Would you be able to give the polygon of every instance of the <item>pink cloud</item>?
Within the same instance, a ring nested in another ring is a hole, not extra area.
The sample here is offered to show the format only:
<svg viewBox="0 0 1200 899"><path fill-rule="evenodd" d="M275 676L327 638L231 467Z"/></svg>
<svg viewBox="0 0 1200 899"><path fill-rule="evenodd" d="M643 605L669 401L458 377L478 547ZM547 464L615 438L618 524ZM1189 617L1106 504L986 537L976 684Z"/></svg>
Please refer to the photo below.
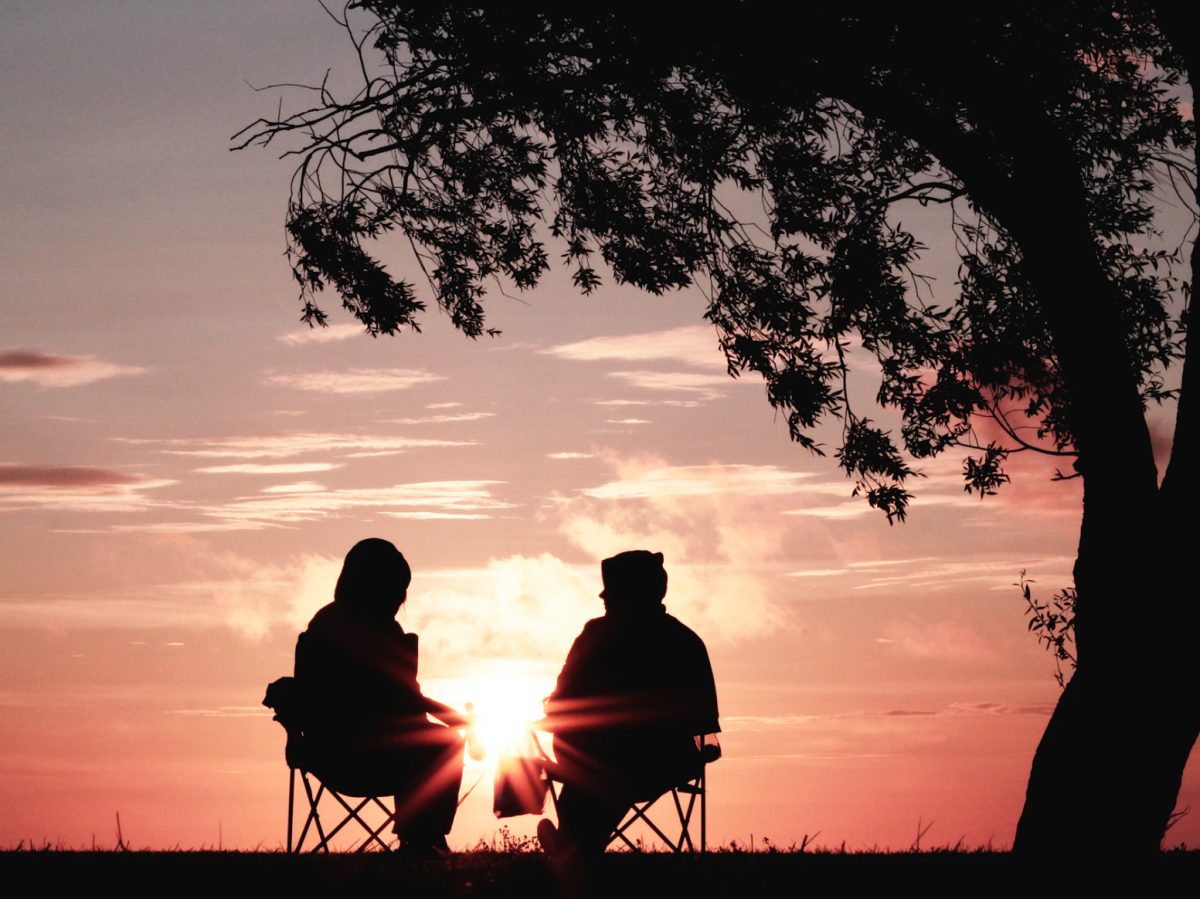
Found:
<svg viewBox="0 0 1200 899"><path fill-rule="evenodd" d="M969 661L992 658L995 653L991 646L972 629L964 625L948 621L921 623L909 621L899 621L888 624L878 642L889 646L901 654L917 658L950 661Z"/></svg>
<svg viewBox="0 0 1200 899"><path fill-rule="evenodd" d="M0 463L0 511L45 508L74 511L122 513L141 510L161 505L159 501L144 495L144 491L174 484L172 480L156 479L109 469L92 467L27 465Z"/></svg>
<svg viewBox="0 0 1200 899"><path fill-rule="evenodd" d="M724 374L710 374L694 372L636 370L608 372L609 377L625 381L629 386L644 390L692 393L700 395L707 399L715 399L722 395L719 389L737 383Z"/></svg>
<svg viewBox="0 0 1200 899"><path fill-rule="evenodd" d="M217 466L211 466L195 469L198 473L221 474L274 475L289 475L329 471L342 466L332 463L286 463L264 464L243 463Z"/></svg>
<svg viewBox="0 0 1200 899"><path fill-rule="evenodd" d="M101 489L143 483L144 478L110 469L89 467L22 465L10 463L0 463L0 486L39 487L55 489L90 488Z"/></svg>
<svg viewBox="0 0 1200 899"><path fill-rule="evenodd" d="M206 438L114 438L121 442L133 445L161 446L165 453L206 458L232 458L245 460L271 458L286 458L307 454L326 454L343 452L353 455L382 455L400 453L412 449L474 445L475 441L455 441L435 439L363 434L344 434L321 432L292 432L274 435L252 435Z"/></svg>
<svg viewBox="0 0 1200 899"><path fill-rule="evenodd" d="M80 386L115 377L145 373L145 368L118 365L89 356L68 356L23 349L0 351L0 381L11 383L28 382L44 387L67 387Z"/></svg>
<svg viewBox="0 0 1200 899"><path fill-rule="evenodd" d="M270 384L311 392L344 395L366 394L404 390L419 385L444 380L442 376L419 370L407 369L351 369L343 371L324 371L269 375L266 380Z"/></svg>
<svg viewBox="0 0 1200 899"><path fill-rule="evenodd" d="M319 343L327 343L340 341L352 338L366 333L363 325L355 323L344 323L322 327L315 327L282 335L278 338L280 342L291 346Z"/></svg>
<svg viewBox="0 0 1200 899"><path fill-rule="evenodd" d="M485 412L467 412L465 413L435 414L430 416L394 419L388 420L392 423L408 425L429 424L439 424L458 423L476 421L486 418L495 417L495 413Z"/></svg>
<svg viewBox="0 0 1200 899"><path fill-rule="evenodd" d="M544 349L543 353L575 361L652 361L670 359L699 368L725 371L725 361L713 328L700 325L689 325L672 329L628 335L598 337Z"/></svg>

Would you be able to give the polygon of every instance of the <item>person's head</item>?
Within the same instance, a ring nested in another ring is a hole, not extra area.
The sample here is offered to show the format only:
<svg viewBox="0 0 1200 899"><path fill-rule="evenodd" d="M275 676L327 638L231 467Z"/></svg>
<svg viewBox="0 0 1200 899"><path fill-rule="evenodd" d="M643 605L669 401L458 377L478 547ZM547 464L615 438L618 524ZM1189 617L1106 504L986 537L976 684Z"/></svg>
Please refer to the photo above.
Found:
<svg viewBox="0 0 1200 899"><path fill-rule="evenodd" d="M601 568L604 589L599 596L604 600L606 609L611 612L622 612L654 609L660 605L667 592L667 573L663 565L663 554L633 549L602 561Z"/></svg>
<svg viewBox="0 0 1200 899"><path fill-rule="evenodd" d="M334 602L365 618L393 619L405 599L412 576L410 567L404 557L391 542L378 538L367 538L355 544L347 554L334 591Z"/></svg>

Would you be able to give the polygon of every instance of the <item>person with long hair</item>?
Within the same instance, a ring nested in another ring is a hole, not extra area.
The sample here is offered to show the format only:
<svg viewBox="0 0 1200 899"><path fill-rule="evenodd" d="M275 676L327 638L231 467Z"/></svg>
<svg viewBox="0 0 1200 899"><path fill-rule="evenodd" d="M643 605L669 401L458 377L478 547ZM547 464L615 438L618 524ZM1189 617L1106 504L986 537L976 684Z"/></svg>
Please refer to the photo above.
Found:
<svg viewBox="0 0 1200 899"><path fill-rule="evenodd" d="M312 771L335 787L353 795L395 794L397 816L394 829L405 852L423 856L448 851L446 837L453 823L462 776L463 739L456 729L468 725L461 713L423 695L417 679L418 635L405 632L395 617L406 599L412 575L408 562L392 543L376 537L357 542L346 556L331 603L319 610L299 637L295 657L295 678L305 705L304 735ZM431 715L443 723L428 720Z"/></svg>

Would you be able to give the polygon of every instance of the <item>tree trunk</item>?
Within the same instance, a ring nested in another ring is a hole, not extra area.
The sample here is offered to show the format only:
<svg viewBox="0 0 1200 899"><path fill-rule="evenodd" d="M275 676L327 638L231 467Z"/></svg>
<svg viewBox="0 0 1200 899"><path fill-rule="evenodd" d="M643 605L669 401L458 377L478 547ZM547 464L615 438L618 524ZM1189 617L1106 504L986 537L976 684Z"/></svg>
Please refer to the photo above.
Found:
<svg viewBox="0 0 1200 899"><path fill-rule="evenodd" d="M1027 234L1028 258L1048 296L1085 297L1087 301L1047 303L1072 403L1071 415L1084 483L1084 510L1075 574L1078 669L1062 695L1035 754L1013 851L1026 856L1067 853L1085 857L1107 852L1117 859L1157 852L1174 808L1187 759L1200 731L1200 673L1191 658L1199 620L1185 569L1192 543L1178 525L1179 497L1175 488L1159 490L1149 437L1136 385L1122 365L1115 316L1105 316L1111 288L1082 243L1062 236ZM1078 276L1075 285L1066 284L1066 271ZM1172 469L1187 462L1174 457Z"/></svg>
<svg viewBox="0 0 1200 899"><path fill-rule="evenodd" d="M1083 661L1062 695L1034 756L1024 807L1017 829L1014 851L1029 856L1065 853L1083 857L1115 852L1117 857L1144 856L1157 851L1175 806L1184 768L1200 727L1196 668L1174 635L1192 636L1194 622L1176 621L1152 607L1164 598L1156 583L1169 588L1168 580L1147 576L1136 595L1121 595L1121 588L1093 599L1119 610L1129 629L1128 654L1124 661L1110 654ZM1128 559L1131 568L1140 560Z"/></svg>

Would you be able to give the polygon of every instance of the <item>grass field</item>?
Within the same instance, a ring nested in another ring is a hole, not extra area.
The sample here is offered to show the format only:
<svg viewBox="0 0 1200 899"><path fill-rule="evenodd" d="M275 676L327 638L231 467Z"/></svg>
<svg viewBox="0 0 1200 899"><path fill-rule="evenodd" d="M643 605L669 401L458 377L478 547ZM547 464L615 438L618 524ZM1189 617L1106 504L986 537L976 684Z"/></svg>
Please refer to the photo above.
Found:
<svg viewBox="0 0 1200 899"><path fill-rule="evenodd" d="M163 894L174 892L243 895L253 890L309 894L367 895L366 890L414 896L530 896L568 894L624 897L653 894L668 896L857 895L915 888L921 895L959 893L992 895L1015 890L1037 896L1072 891L1089 875L1118 874L1137 877L1139 894L1175 883L1193 883L1200 868L1200 852L1169 852L1134 871L1110 856L1036 867L1020 865L1006 853L950 851L884 853L715 851L703 856L675 856L659 853L609 853L593 868L565 882L539 853L482 850L458 853L432 862L414 863L381 853L289 857L280 852L95 852L52 849L20 849L0 852L0 874L4 883L36 885L37 892L56 892L56 888Z"/></svg>

